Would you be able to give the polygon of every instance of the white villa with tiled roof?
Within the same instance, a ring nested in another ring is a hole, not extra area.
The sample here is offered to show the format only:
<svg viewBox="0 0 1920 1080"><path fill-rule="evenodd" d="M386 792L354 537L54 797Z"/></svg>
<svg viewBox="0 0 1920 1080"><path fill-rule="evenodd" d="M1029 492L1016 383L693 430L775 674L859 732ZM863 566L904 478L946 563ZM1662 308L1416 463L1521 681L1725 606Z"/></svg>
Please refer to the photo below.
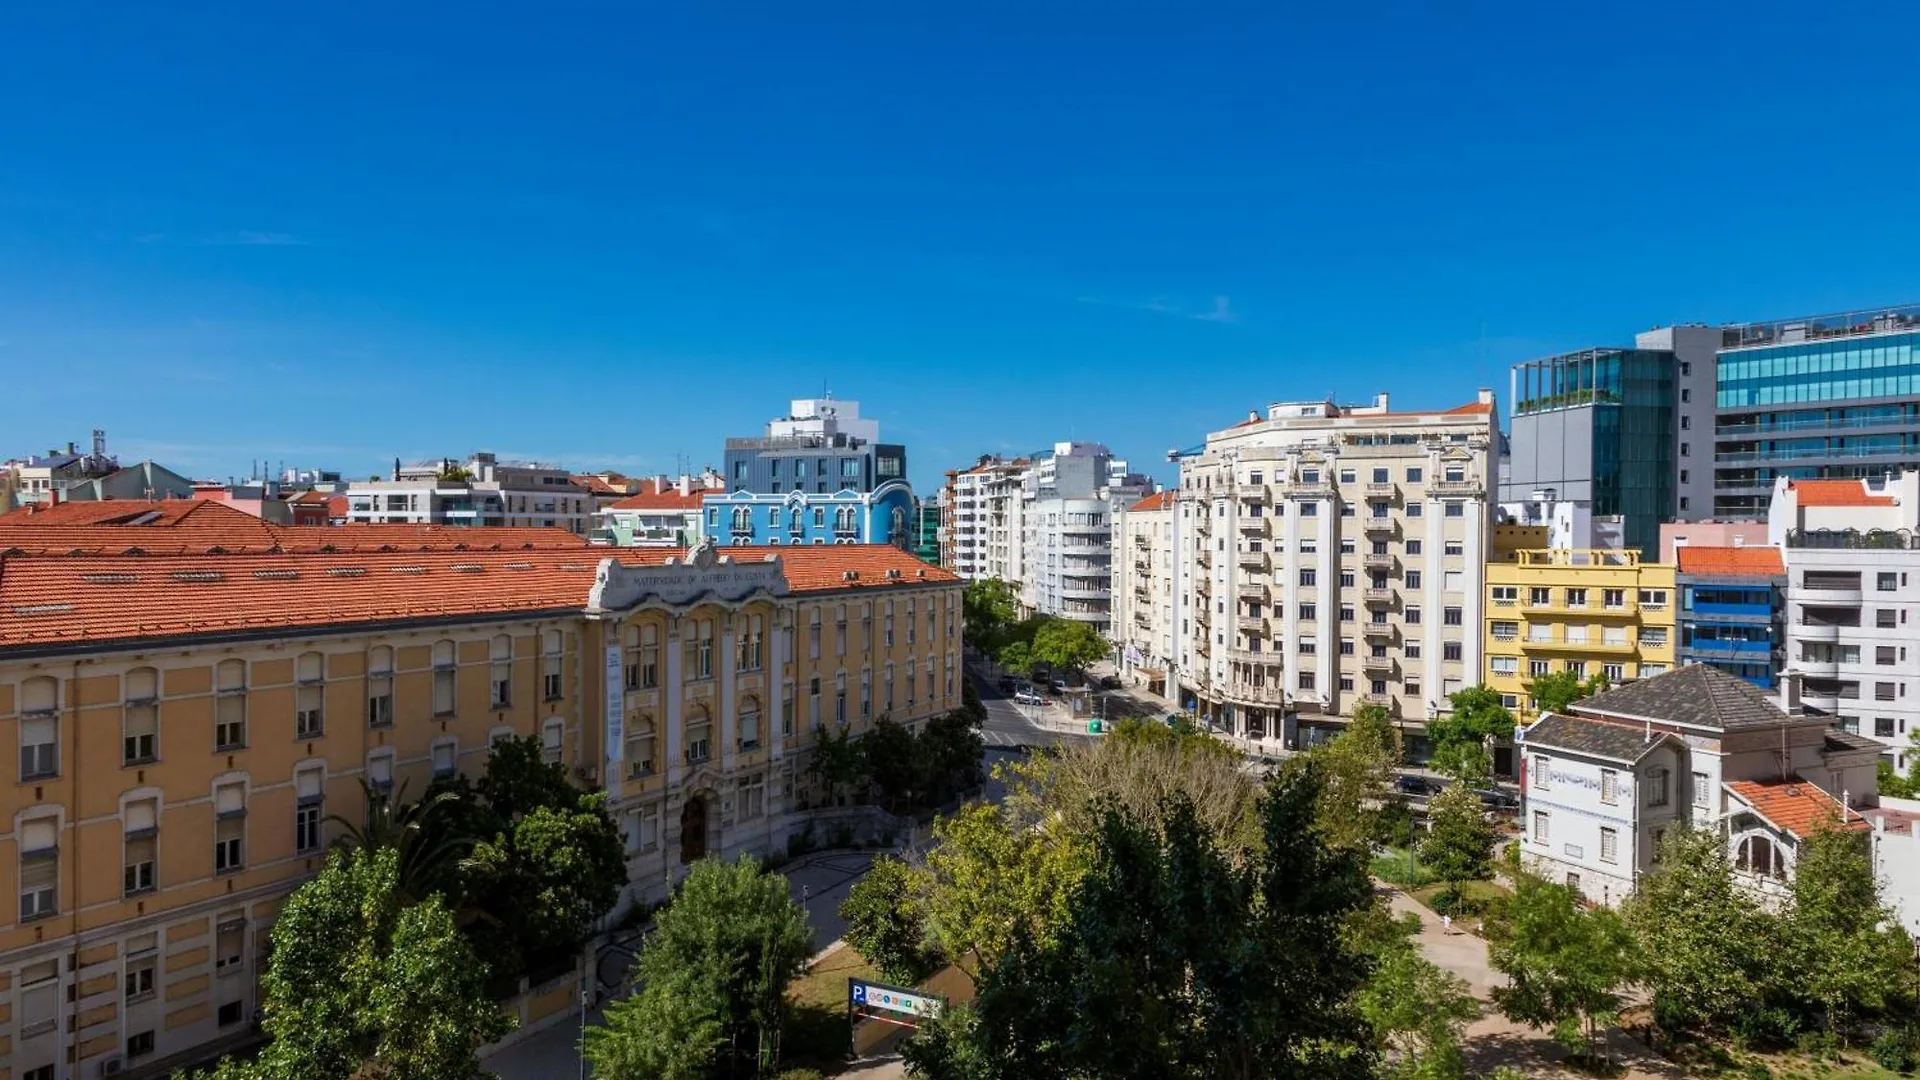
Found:
<svg viewBox="0 0 1920 1080"><path fill-rule="evenodd" d="M1619 904L1651 866L1662 833L1678 824L1721 828L1737 870L1756 891L1774 893L1790 873L1799 841L1828 824L1866 831L1862 810L1878 803L1876 742L1832 727L1830 718L1806 713L1798 703L1799 674L1783 674L1779 699L1707 665L1694 664L1575 703L1568 714L1548 714L1522 732L1523 858L1536 869L1601 904Z"/></svg>

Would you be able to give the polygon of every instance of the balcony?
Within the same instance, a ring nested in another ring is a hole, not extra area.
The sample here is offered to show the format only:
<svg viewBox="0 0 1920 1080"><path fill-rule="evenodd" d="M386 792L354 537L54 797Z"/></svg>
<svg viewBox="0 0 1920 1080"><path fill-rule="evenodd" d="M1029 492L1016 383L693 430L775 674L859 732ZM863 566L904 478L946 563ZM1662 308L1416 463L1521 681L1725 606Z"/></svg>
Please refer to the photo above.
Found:
<svg viewBox="0 0 1920 1080"><path fill-rule="evenodd" d="M1236 587L1236 595L1243 601L1259 602L1265 603L1268 593L1268 588L1265 583L1256 581L1243 581Z"/></svg>
<svg viewBox="0 0 1920 1080"><path fill-rule="evenodd" d="M1396 523L1392 518L1384 517L1369 517L1363 521L1363 529L1368 536L1390 536L1396 531Z"/></svg>
<svg viewBox="0 0 1920 1080"><path fill-rule="evenodd" d="M1363 626L1363 636L1369 640L1382 641L1391 641L1397 638L1396 629L1390 624L1369 622Z"/></svg>
<svg viewBox="0 0 1920 1080"><path fill-rule="evenodd" d="M1389 694L1379 694L1369 692L1356 695L1359 703L1390 709L1394 707L1395 699Z"/></svg>
<svg viewBox="0 0 1920 1080"><path fill-rule="evenodd" d="M1210 596L1212 583L1211 578L1205 575L1199 575L1194 580L1194 592L1200 596Z"/></svg>
<svg viewBox="0 0 1920 1080"><path fill-rule="evenodd" d="M1145 610L1135 610L1133 618L1133 623L1143 629L1151 629L1151 617L1149 612Z"/></svg>
<svg viewBox="0 0 1920 1080"><path fill-rule="evenodd" d="M1296 482L1288 488L1287 493L1291 498L1304 500L1309 499L1331 499L1334 495L1334 489L1331 482L1325 480L1314 482Z"/></svg>
<svg viewBox="0 0 1920 1080"><path fill-rule="evenodd" d="M1201 548L1196 552L1195 561L1198 566L1205 568L1211 568L1212 564L1212 552L1205 548Z"/></svg>
<svg viewBox="0 0 1920 1080"><path fill-rule="evenodd" d="M1847 587L1818 587L1796 586L1787 589L1787 596L1790 601L1806 604L1825 606L1856 606L1863 602L1863 592L1859 586Z"/></svg>
<svg viewBox="0 0 1920 1080"><path fill-rule="evenodd" d="M1258 666L1275 666L1282 663L1282 654L1276 649L1262 649L1258 650L1236 647L1232 647L1227 650L1229 662Z"/></svg>
<svg viewBox="0 0 1920 1080"><path fill-rule="evenodd" d="M1262 551L1243 551L1238 554L1237 562L1241 569L1250 571L1265 572L1269 570L1271 565L1269 553Z"/></svg>
<svg viewBox="0 0 1920 1080"><path fill-rule="evenodd" d="M1390 675L1395 669L1395 662L1390 656L1373 656L1369 655L1362 659L1362 669L1371 674Z"/></svg>
<svg viewBox="0 0 1920 1080"><path fill-rule="evenodd" d="M1387 588L1374 588L1370 587L1362 590L1362 600L1369 605L1387 605L1392 603L1395 598L1394 590Z"/></svg>
<svg viewBox="0 0 1920 1080"><path fill-rule="evenodd" d="M1133 564L1134 573L1144 576L1150 574L1151 570L1151 565L1149 561L1145 559L1138 559Z"/></svg>
<svg viewBox="0 0 1920 1080"><path fill-rule="evenodd" d="M1249 517L1244 515L1239 518L1238 527L1243 534L1263 537L1268 535L1270 531L1269 526L1271 519L1263 516L1259 517Z"/></svg>
<svg viewBox="0 0 1920 1080"><path fill-rule="evenodd" d="M1137 585L1133 591L1135 597L1142 602L1150 601L1151 597L1151 591L1150 586L1143 582Z"/></svg>
<svg viewBox="0 0 1920 1080"><path fill-rule="evenodd" d="M1369 569L1392 571L1396 565L1395 555L1387 554L1370 554L1363 556L1363 566Z"/></svg>
<svg viewBox="0 0 1920 1080"><path fill-rule="evenodd" d="M1840 674L1841 662L1836 659L1823 659L1819 660L1804 658L1791 665L1808 677L1815 677L1836 678Z"/></svg>
<svg viewBox="0 0 1920 1080"><path fill-rule="evenodd" d="M1537 639L1529 638L1522 643L1524 651L1564 651L1599 654L1631 654L1639 647L1633 640L1614 642L1590 638L1571 640L1563 638ZM1649 645L1650 649L1665 647Z"/></svg>
<svg viewBox="0 0 1920 1080"><path fill-rule="evenodd" d="M1433 481L1428 485L1429 494L1444 496L1476 496L1483 493L1482 481L1471 479L1450 480L1442 479Z"/></svg>
<svg viewBox="0 0 1920 1080"><path fill-rule="evenodd" d="M1201 502L1196 506L1197 512L1194 517L1195 534L1201 536L1207 536L1211 534L1212 522L1211 503Z"/></svg>
<svg viewBox="0 0 1920 1080"><path fill-rule="evenodd" d="M1279 686L1240 683L1229 683L1221 687L1222 694L1236 701L1266 706L1286 706L1286 694Z"/></svg>
<svg viewBox="0 0 1920 1080"><path fill-rule="evenodd" d="M1794 625L1792 637L1800 641L1813 642L1837 642L1843 630L1855 629L1838 624L1803 622Z"/></svg>
<svg viewBox="0 0 1920 1080"><path fill-rule="evenodd" d="M1195 608L1192 617L1195 625L1201 627L1206 627L1210 626L1211 614L1204 606Z"/></svg>
<svg viewBox="0 0 1920 1080"><path fill-rule="evenodd" d="M1392 483L1368 483L1365 487L1365 494L1370 499L1394 499L1398 493L1398 487Z"/></svg>
<svg viewBox="0 0 1920 1080"><path fill-rule="evenodd" d="M1151 548L1151 541L1149 535L1144 532L1134 533L1133 541L1136 548L1142 551L1149 551Z"/></svg>
<svg viewBox="0 0 1920 1080"><path fill-rule="evenodd" d="M1244 633L1256 635L1265 635L1268 631L1268 624L1265 616L1242 615L1236 618L1236 626L1238 630Z"/></svg>

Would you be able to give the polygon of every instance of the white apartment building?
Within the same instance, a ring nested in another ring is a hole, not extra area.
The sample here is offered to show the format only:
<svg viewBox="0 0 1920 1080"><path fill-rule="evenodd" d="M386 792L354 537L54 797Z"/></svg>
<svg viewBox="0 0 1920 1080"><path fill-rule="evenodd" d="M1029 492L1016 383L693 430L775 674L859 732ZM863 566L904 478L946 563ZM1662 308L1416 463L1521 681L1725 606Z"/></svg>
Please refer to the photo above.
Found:
<svg viewBox="0 0 1920 1080"><path fill-rule="evenodd" d="M972 468L947 471L946 482L938 496L941 514L939 535L942 565L966 580L981 580L992 576L988 571L988 539L992 481L994 477L1011 472L1016 475L1027 463L1022 459L1006 461L996 456L982 456Z"/></svg>
<svg viewBox="0 0 1920 1080"><path fill-rule="evenodd" d="M1165 695L1169 678L1176 668L1178 655L1176 569L1178 519L1173 491L1162 491L1132 504L1117 516L1113 532L1113 640L1119 647L1122 678L1153 693Z"/></svg>
<svg viewBox="0 0 1920 1080"><path fill-rule="evenodd" d="M1615 906L1631 894L1651 863L1663 833L1678 824L1714 829L1725 836L1738 880L1764 899L1783 896L1802 839L1829 825L1865 832L1877 800L1876 742L1838 729L1800 705L1798 672L1783 674L1777 700L1743 680L1705 665L1692 665L1584 699L1565 714L1548 714L1518 734L1522 760L1522 857L1534 869L1596 902Z"/></svg>
<svg viewBox="0 0 1920 1080"><path fill-rule="evenodd" d="M1484 388L1473 403L1444 411L1392 413L1384 393L1368 406L1340 406L1328 401L1280 403L1208 438L1202 447L1182 455L1178 496L1179 685L1181 702L1193 701L1205 719L1243 738L1306 745L1334 734L1359 703L1383 705L1410 735L1447 704L1447 694L1481 680L1481 605L1493 523L1490 496L1498 435L1494 394Z"/></svg>
<svg viewBox="0 0 1920 1080"><path fill-rule="evenodd" d="M1022 479L1029 462L1023 459L1010 464L1018 467L995 470L984 482L986 511L986 547L985 576L1007 582L1014 586L1017 596L1021 577L1025 570L1025 503L1022 493Z"/></svg>
<svg viewBox="0 0 1920 1080"><path fill-rule="evenodd" d="M1106 446L1097 443L1061 442L1049 454L1038 455L1021 477L1022 563L1017 589L1022 607L1030 612L1085 622L1112 641L1112 540L1116 514L1152 489L1149 479L1129 472L1127 462L1114 456Z"/></svg>
<svg viewBox="0 0 1920 1080"><path fill-rule="evenodd" d="M1904 774L1914 760L1914 738L1920 728L1920 578L1920 472L1877 479L1777 480L1771 497L1768 541L1782 549L1787 572L1786 631L1788 664L1804 673L1807 706L1832 718L1842 729L1872 738L1883 747L1883 758Z"/></svg>
<svg viewBox="0 0 1920 1080"><path fill-rule="evenodd" d="M588 534L595 503L591 492L574 484L570 473L560 466L525 462L499 462L493 453L480 452L461 464L450 459L403 466L396 459L391 479L348 483L347 488L349 522L559 527L579 535Z"/></svg>

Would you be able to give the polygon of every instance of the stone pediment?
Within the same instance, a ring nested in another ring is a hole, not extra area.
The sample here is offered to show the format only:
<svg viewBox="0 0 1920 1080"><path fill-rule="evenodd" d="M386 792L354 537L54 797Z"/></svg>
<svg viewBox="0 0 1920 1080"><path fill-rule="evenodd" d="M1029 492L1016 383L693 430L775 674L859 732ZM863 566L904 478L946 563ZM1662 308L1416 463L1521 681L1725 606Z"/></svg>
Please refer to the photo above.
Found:
<svg viewBox="0 0 1920 1080"><path fill-rule="evenodd" d="M778 554L758 554L742 558L720 554L710 540L663 565L625 566L614 558L601 559L586 609L595 614L629 610L645 602L655 601L675 606L685 606L711 599L736 603L758 595L784 596L789 591L783 565Z"/></svg>

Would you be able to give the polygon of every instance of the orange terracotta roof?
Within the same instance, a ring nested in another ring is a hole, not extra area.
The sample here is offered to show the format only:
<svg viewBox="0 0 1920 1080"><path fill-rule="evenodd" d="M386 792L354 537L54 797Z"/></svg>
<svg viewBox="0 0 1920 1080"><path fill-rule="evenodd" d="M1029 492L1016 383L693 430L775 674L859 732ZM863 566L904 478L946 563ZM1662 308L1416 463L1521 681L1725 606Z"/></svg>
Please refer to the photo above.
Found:
<svg viewBox="0 0 1920 1080"><path fill-rule="evenodd" d="M1791 780L1757 781L1752 780L1732 781L1725 785L1734 795L1773 825L1796 837L1804 838L1823 828L1836 827L1852 830L1866 830L1869 824L1856 814L1845 815L1851 819L1842 824L1843 809L1838 801L1814 784L1796 778Z"/></svg>
<svg viewBox="0 0 1920 1080"><path fill-rule="evenodd" d="M631 481L617 484L597 475L575 475L570 478L575 486L582 487L596 495L624 495L638 489L638 485Z"/></svg>
<svg viewBox="0 0 1920 1080"><path fill-rule="evenodd" d="M616 501L608 505L607 509L624 510L680 510L699 509L706 494L723 494L723 488L693 488L684 496L675 488L670 486L660 491L648 490Z"/></svg>
<svg viewBox="0 0 1920 1080"><path fill-rule="evenodd" d="M1867 490L1864 481L1851 479L1791 480L1788 485L1796 494L1800 506L1837 507L1868 506L1893 506L1896 501L1893 496L1872 494Z"/></svg>
<svg viewBox="0 0 1920 1080"><path fill-rule="evenodd" d="M260 520L219 500L206 499L128 500L109 499L72 501L51 505L30 506L0 515L0 527L25 526L67 526L137 524L144 526L174 526L190 520L195 524L261 524Z"/></svg>
<svg viewBox="0 0 1920 1080"><path fill-rule="evenodd" d="M332 497L329 493L316 490L308 490L297 493L287 500L291 503L306 505L327 505Z"/></svg>
<svg viewBox="0 0 1920 1080"><path fill-rule="evenodd" d="M678 549L569 549L518 551L386 551L64 556L0 555L0 650L217 634L255 633L360 623L584 609L601 559L614 556L624 565L658 565L685 552ZM779 556L792 592L959 582L954 574L925 564L899 548L875 545L725 548L721 554L745 560ZM318 534L339 531L314 527L295 532Z"/></svg>
<svg viewBox="0 0 1920 1080"><path fill-rule="evenodd" d="M1692 574L1767 576L1784 575L1784 563L1779 549L1766 546L1716 547L1689 545L1679 545L1675 550L1678 572Z"/></svg>
<svg viewBox="0 0 1920 1080"><path fill-rule="evenodd" d="M561 529L528 527L471 527L417 524L351 524L332 527L287 526L270 523L214 500L178 500L158 502L111 501L68 503L29 515L20 510L0 517L0 554L187 554L321 550L494 550L585 547L588 540Z"/></svg>
<svg viewBox="0 0 1920 1080"><path fill-rule="evenodd" d="M349 499L343 495L334 495L327 500L327 508L330 519L346 519L349 514Z"/></svg>
<svg viewBox="0 0 1920 1080"><path fill-rule="evenodd" d="M1163 510L1172 506L1174 501L1174 493L1170 490L1165 490L1146 497L1129 507L1129 512L1149 512Z"/></svg>

